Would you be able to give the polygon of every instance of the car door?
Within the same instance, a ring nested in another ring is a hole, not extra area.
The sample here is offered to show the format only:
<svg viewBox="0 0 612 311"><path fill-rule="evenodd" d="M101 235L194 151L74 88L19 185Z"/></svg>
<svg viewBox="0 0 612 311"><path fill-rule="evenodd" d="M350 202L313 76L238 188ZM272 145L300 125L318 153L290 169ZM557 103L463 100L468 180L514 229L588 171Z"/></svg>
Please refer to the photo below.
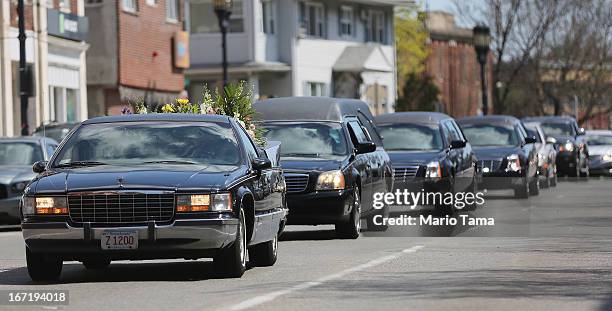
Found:
<svg viewBox="0 0 612 311"><path fill-rule="evenodd" d="M537 153L535 144L526 144L525 139L529 136L521 123L518 123L515 128L519 135L521 142L522 147L521 147L528 162L527 165L527 177L534 177L537 173Z"/></svg>
<svg viewBox="0 0 612 311"><path fill-rule="evenodd" d="M475 167L476 161L474 153L471 145L466 138L458 125L454 120L450 120L449 122L452 126L454 130L453 133L453 137L455 137L459 140L465 142L465 146L462 148L457 150L458 152L458 169L461 180L462 185L462 189L466 190L471 186L475 175Z"/></svg>
<svg viewBox="0 0 612 311"><path fill-rule="evenodd" d="M391 164L390 157L384 149L382 137L381 137L375 124L367 115L360 111L358 118L362 125L364 131L370 140L375 143L377 147L375 152L369 154L371 158L375 162L373 166L373 192L385 192L393 190L393 170Z"/></svg>
<svg viewBox="0 0 612 311"><path fill-rule="evenodd" d="M353 163L354 168L358 171L361 179L361 193L362 211L366 212L372 209L373 203L372 198L374 189L373 184L374 180L373 175L373 171L376 164L374 159L371 154L356 154ZM357 145L361 143L369 142L370 140L364 130L360 121L356 118L347 118L347 126L353 145Z"/></svg>
<svg viewBox="0 0 612 311"><path fill-rule="evenodd" d="M460 149L451 148L451 142L462 139L460 137L449 120L441 121L441 126L443 134L446 139L447 144L446 155L446 162L450 165L451 171L454 175L454 188L457 192L464 188L461 183L461 179L462 169L460 165L460 161L461 151Z"/></svg>

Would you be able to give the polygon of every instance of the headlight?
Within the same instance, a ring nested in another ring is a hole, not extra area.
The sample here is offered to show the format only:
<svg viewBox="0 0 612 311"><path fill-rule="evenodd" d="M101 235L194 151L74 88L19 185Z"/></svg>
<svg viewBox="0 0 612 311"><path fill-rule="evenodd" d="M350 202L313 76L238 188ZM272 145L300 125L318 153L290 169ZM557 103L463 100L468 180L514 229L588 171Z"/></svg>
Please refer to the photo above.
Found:
<svg viewBox="0 0 612 311"><path fill-rule="evenodd" d="M24 191L28 183L29 182L26 181L22 182L14 183L11 187L11 191L14 193L20 193Z"/></svg>
<svg viewBox="0 0 612 311"><path fill-rule="evenodd" d="M428 178L438 178L442 177L440 163L436 161L437 162L431 162L427 164L426 172L425 177Z"/></svg>
<svg viewBox="0 0 612 311"><path fill-rule="evenodd" d="M65 197L23 197L22 211L23 215L34 215L32 214L41 215L68 215L68 210L67 201Z"/></svg>
<svg viewBox="0 0 612 311"><path fill-rule="evenodd" d="M521 165L519 156L515 154L514 154L507 157L507 167L506 171L511 171L516 172L521 170Z"/></svg>
<svg viewBox="0 0 612 311"><path fill-rule="evenodd" d="M188 195L181 195L177 196L177 202L176 211L179 213L218 211L232 211L232 205L231 194L227 193L222 194L214 194L210 195L206 194Z"/></svg>
<svg viewBox="0 0 612 311"><path fill-rule="evenodd" d="M602 157L603 161L608 161L612 160L612 153L606 153L608 154L604 154Z"/></svg>
<svg viewBox="0 0 612 311"><path fill-rule="evenodd" d="M336 171L331 171L325 172L319 175L316 185L316 190L338 190L345 189L345 181L343 173L339 170L334 170Z"/></svg>
<svg viewBox="0 0 612 311"><path fill-rule="evenodd" d="M566 142L565 144L561 145L559 150L562 151L572 152L574 150L574 146L572 142Z"/></svg>

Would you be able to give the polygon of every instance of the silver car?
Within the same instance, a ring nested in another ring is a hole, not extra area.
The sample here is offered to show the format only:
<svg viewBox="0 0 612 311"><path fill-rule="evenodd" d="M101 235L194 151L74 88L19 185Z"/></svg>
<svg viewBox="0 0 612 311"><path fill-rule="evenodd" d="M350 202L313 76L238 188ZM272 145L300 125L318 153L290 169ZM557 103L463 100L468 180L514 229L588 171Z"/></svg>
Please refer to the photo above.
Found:
<svg viewBox="0 0 612 311"><path fill-rule="evenodd" d="M590 173L594 175L612 176L612 131L608 130L592 130L586 132L586 137L589 147L589 157Z"/></svg>

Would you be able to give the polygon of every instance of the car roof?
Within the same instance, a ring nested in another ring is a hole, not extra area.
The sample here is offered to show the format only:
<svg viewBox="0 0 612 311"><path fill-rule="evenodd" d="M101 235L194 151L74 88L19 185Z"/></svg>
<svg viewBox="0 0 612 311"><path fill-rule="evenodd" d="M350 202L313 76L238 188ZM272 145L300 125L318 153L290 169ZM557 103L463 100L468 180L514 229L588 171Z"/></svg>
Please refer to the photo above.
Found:
<svg viewBox="0 0 612 311"><path fill-rule="evenodd" d="M154 113L150 114L137 114L99 117L81 122L84 124L117 123L122 122L135 122L158 121L194 122L214 122L229 123L229 117L222 115L198 114L187 114L165 113Z"/></svg>
<svg viewBox="0 0 612 311"><path fill-rule="evenodd" d="M530 122L549 123L566 123L575 122L575 120L573 117L565 116L540 116L538 117L526 117L521 120L524 122Z"/></svg>
<svg viewBox="0 0 612 311"><path fill-rule="evenodd" d="M381 115L375 117L375 121L379 124L392 123L406 123L429 124L437 124L444 120L451 119L451 117L443 113L435 112L422 112L399 112Z"/></svg>
<svg viewBox="0 0 612 311"><path fill-rule="evenodd" d="M53 122L53 123L44 124L36 128L35 132L43 131L43 129L47 130L51 129L60 128L66 128L70 129L78 125L79 124L78 122L70 123L57 123Z"/></svg>
<svg viewBox="0 0 612 311"><path fill-rule="evenodd" d="M588 130L587 132L586 130L586 135L612 135L612 130Z"/></svg>
<svg viewBox="0 0 612 311"><path fill-rule="evenodd" d="M500 123L513 124L520 123L520 120L515 117L506 115L489 115L485 116L478 116L466 117L455 120L460 124L502 124Z"/></svg>
<svg viewBox="0 0 612 311"><path fill-rule="evenodd" d="M319 121L328 121L341 122L347 116L356 116L361 112L366 115L369 119L374 119L367 104L361 100L325 97L286 97L284 98L274 98L257 102L253 105L257 112L256 116L259 120L266 121L304 120Z"/></svg>
<svg viewBox="0 0 612 311"><path fill-rule="evenodd" d="M57 144L57 142L51 138L39 136L19 136L17 137L0 137L0 142L20 142L35 143L39 144L44 141L48 143L53 143Z"/></svg>

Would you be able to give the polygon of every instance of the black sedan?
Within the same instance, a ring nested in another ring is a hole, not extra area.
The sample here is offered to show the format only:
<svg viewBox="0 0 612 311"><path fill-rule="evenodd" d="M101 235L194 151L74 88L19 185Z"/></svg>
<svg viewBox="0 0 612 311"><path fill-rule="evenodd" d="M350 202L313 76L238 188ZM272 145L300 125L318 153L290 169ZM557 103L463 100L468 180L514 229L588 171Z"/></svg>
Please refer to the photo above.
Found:
<svg viewBox="0 0 612 311"><path fill-rule="evenodd" d="M514 189L515 197L520 198L526 198L530 195L539 195L539 181L537 175L537 153L534 147L535 139L527 134L520 120L510 116L492 116L465 117L457 120L467 138L471 143L478 159L478 169L482 172L483 180L482 188L493 189Z"/></svg>
<svg viewBox="0 0 612 311"><path fill-rule="evenodd" d="M19 203L22 195L27 185L36 175L32 170L32 166L35 162L49 159L58 145L56 141L51 139L39 137L18 137L14 138L0 138L0 223L16 224L20 222L19 207Z"/></svg>
<svg viewBox="0 0 612 311"><path fill-rule="evenodd" d="M37 162L33 168L39 175L26 189L22 202L22 224L28 270L32 280L56 280L61 273L63 261L80 260L88 269L104 269L114 260L197 258L214 258L214 270L222 276L239 277L245 272L247 252L253 265L272 265L276 262L278 236L284 225L286 212L284 180L279 167L273 167L266 151L257 147L239 123L226 116L161 114L95 118L83 123L65 139L49 162Z"/></svg>
<svg viewBox="0 0 612 311"><path fill-rule="evenodd" d="M526 122L538 122L547 136L556 138L555 148L557 151L556 165L558 174L571 177L589 177L589 151L587 142L584 136L585 130L579 127L575 119L570 117L556 116L546 116L544 117L531 117L522 119Z"/></svg>
<svg viewBox="0 0 612 311"><path fill-rule="evenodd" d="M408 189L418 191L422 188L427 191L444 193L469 192L476 193L478 184L478 178L476 170L476 157L471 146L452 117L441 113L425 112L403 112L379 116L375 118L379 130L384 138L383 142L392 162L394 173L394 188L399 190ZM439 211L447 213L464 207L438 205Z"/></svg>
<svg viewBox="0 0 612 311"><path fill-rule="evenodd" d="M373 205L373 194L392 190L392 170L389 157L384 149L367 104L359 100L316 97L273 98L253 105L259 114L268 139L282 141L281 162L287 183L289 215L288 220L289 224L303 224L307 225L334 224L338 237L355 239L359 237L362 217L367 220L368 229L385 230L387 226L376 226L373 221L374 216L388 213L388 208L376 209Z"/></svg>

